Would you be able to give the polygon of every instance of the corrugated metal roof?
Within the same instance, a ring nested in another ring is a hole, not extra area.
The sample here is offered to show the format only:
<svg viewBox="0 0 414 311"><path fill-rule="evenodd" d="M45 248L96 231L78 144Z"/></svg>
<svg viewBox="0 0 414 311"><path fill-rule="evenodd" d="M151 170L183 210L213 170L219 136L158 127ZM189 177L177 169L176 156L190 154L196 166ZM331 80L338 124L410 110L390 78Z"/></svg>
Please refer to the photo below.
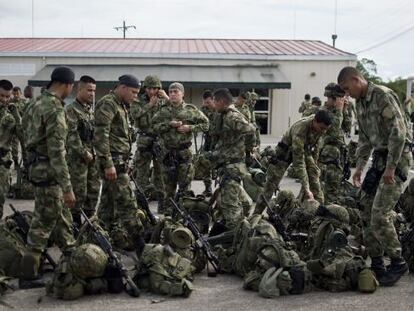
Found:
<svg viewBox="0 0 414 311"><path fill-rule="evenodd" d="M30 55L46 55L79 56L113 55L129 57L155 54L167 57L178 54L210 58L214 56L226 56L230 58L234 56L254 56L258 58L262 57L283 56L326 57L342 57L348 59L355 59L355 55L335 48L321 41L311 40L282 40L250 39L143 39L89 38L0 38L0 55L15 55L19 56Z"/></svg>

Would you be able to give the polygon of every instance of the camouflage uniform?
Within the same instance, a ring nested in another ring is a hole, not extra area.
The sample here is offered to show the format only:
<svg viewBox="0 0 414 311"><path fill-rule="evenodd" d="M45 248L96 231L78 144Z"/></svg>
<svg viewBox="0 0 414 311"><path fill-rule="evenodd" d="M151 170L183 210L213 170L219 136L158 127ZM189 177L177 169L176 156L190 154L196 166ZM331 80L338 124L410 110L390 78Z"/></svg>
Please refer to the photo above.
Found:
<svg viewBox="0 0 414 311"><path fill-rule="evenodd" d="M17 130L16 122L14 117L10 113L8 109L4 104L0 104L0 170L0 219L2 218L3 212L3 207L10 185L10 167L12 163L12 157L10 148L12 141L13 137L15 137Z"/></svg>
<svg viewBox="0 0 414 311"><path fill-rule="evenodd" d="M178 194L184 194L189 191L194 174L192 162L191 141L193 137L192 133L196 133L200 131L206 132L209 127L209 122L207 117L197 108L190 104L184 102L175 107L172 103L167 102L155 115L152 120L154 131L158 133L162 141L164 151L163 164L163 178L165 186L167 205L167 213L170 206L169 198L174 198L178 184ZM182 122L190 126L191 131L187 133L179 133L176 128L170 127L170 122L174 120Z"/></svg>
<svg viewBox="0 0 414 311"><path fill-rule="evenodd" d="M368 161L372 150L374 149L372 168L368 171L361 188L360 204L363 209L364 233L364 240L370 256L375 257L383 256L384 250L391 258L399 258L401 254L401 246L392 221L391 213L400 196L412 162L412 157L409 146L411 142L411 134L409 130L408 116L404 112L396 94L389 89L369 82L366 97L358 100L356 104L356 114L360 131L357 152L357 169L363 169ZM385 184L382 177L385 168L395 169L395 184ZM372 186L372 178L367 178L372 173L380 173L374 181L379 182L378 186Z"/></svg>
<svg viewBox="0 0 414 311"><path fill-rule="evenodd" d="M323 189L325 203L338 203L338 197L340 192L343 175L344 157L343 159L345 146L344 134L342 130L343 114L342 109L338 109L334 107L329 107L325 105L322 109L326 110L331 113L332 120L332 124L323 137L321 151L319 156L319 160L321 171L321 181Z"/></svg>
<svg viewBox="0 0 414 311"><path fill-rule="evenodd" d="M236 102L235 107L245 118L249 123L255 125L252 121L252 114L249 105L246 103L241 104L243 105L238 105ZM255 147L256 143L255 139L256 135L255 133L251 134L248 134L245 138L246 149L246 153L249 154L252 152L254 147Z"/></svg>
<svg viewBox="0 0 414 311"><path fill-rule="evenodd" d="M41 253L46 247L49 237L53 234L54 241L63 250L69 247L75 242L71 231L72 219L69 209L64 206L63 193L68 193L72 191L72 187L67 163L65 158L66 154L65 146L67 134L67 126L65 118L64 101L46 89L43 94L27 109L27 126L25 130L25 138L27 142L29 173L29 179L35 186L35 206L34 213L27 239L27 245L30 250L36 253Z"/></svg>
<svg viewBox="0 0 414 311"><path fill-rule="evenodd" d="M102 191L101 198L97 213L98 217L103 223L106 230L110 231L114 228L120 226L134 241L138 241L142 230L142 224L139 217L139 213L137 203L134 197L130 183L130 179L127 173L128 160L130 155L132 143L129 130L128 113L126 105L114 92L105 96L97 103L95 111L95 119L94 146L98 160L99 170L102 176ZM116 180L110 181L104 178L104 170L111 167L115 167L117 174Z"/></svg>
<svg viewBox="0 0 414 311"><path fill-rule="evenodd" d="M317 106L312 104L306 108L303 112L302 114L302 118L305 117L306 117L316 114L316 113L320 108L320 106Z"/></svg>
<svg viewBox="0 0 414 311"><path fill-rule="evenodd" d="M137 149L134 158L134 171L138 185L145 191L150 189L150 170L151 160L153 164L154 187L157 193L158 200L164 200L164 186L162 178L160 159L157 159L154 153L154 146L157 142L157 136L152 127L151 121L156 112L158 111L163 103L160 99L156 106L151 107L149 103L149 97L144 93L139 99L139 100L131 105L131 116L134 122L134 126L137 130L138 134L137 143Z"/></svg>
<svg viewBox="0 0 414 311"><path fill-rule="evenodd" d="M75 206L71 211L75 222L80 223L80 209L83 209L88 216L93 216L98 199L100 184L99 176L96 165L94 151L92 146L94 121L92 108L89 104L80 102L76 100L66 107L66 111L68 126L67 148L68 152L67 160L71 175L71 181L77 201ZM87 163L87 153L90 153L94 158L91 162Z"/></svg>
<svg viewBox="0 0 414 311"><path fill-rule="evenodd" d="M290 129L286 132L276 147L276 153L271 160L267 172L267 179L264 188L264 194L267 199L270 199L277 188L291 162L297 171L298 177L301 181L303 190L310 190L313 194L316 200L322 203L324 200L319 180L320 170L316 164L320 147L320 135L313 133L311 127L315 116L311 116L306 118L301 119L292 125Z"/></svg>
<svg viewBox="0 0 414 311"><path fill-rule="evenodd" d="M243 217L243 213L251 207L251 201L241 184L243 177L247 172L245 164L245 135L254 134L255 127L244 118L242 114L233 107L229 107L229 109L221 114L217 120L216 129L218 137L212 156L218 170L218 174L220 179L220 192L219 203L223 217L226 223L226 227L230 229L234 228L239 224Z"/></svg>
<svg viewBox="0 0 414 311"><path fill-rule="evenodd" d="M15 120L16 125L20 127L21 121L21 117L22 109L25 107L20 104L20 101L14 100L10 102L9 101L8 108L9 112L11 113ZM14 135L14 136L11 143L11 147L12 157L14 164L15 168L17 168L19 159L19 147L22 143L16 135Z"/></svg>
<svg viewBox="0 0 414 311"><path fill-rule="evenodd" d="M298 110L299 113L302 113L302 117L305 117L304 112L310 108L311 106L312 105L310 100L304 100L301 104Z"/></svg>

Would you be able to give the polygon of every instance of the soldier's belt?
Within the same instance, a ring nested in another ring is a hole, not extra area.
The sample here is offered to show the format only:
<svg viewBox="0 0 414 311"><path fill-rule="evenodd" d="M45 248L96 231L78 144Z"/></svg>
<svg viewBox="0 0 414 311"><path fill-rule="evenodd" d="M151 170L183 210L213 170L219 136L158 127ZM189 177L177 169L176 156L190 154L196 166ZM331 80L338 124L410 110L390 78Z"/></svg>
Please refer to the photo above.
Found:
<svg viewBox="0 0 414 311"><path fill-rule="evenodd" d="M46 181L36 182L30 180L30 183L34 185L36 187L40 187L42 188L47 187L59 185L58 184L55 180Z"/></svg>
<svg viewBox="0 0 414 311"><path fill-rule="evenodd" d="M191 147L192 143L193 142L186 142L188 143L184 143L177 146L166 146L166 149L171 150L177 150L179 151L187 149Z"/></svg>
<svg viewBox="0 0 414 311"><path fill-rule="evenodd" d="M139 130L137 130L136 133L141 136L145 136L153 138L156 138L156 135L154 134L150 134L150 133Z"/></svg>
<svg viewBox="0 0 414 311"><path fill-rule="evenodd" d="M111 156L113 161L128 161L129 159L129 154L113 152L111 152Z"/></svg>

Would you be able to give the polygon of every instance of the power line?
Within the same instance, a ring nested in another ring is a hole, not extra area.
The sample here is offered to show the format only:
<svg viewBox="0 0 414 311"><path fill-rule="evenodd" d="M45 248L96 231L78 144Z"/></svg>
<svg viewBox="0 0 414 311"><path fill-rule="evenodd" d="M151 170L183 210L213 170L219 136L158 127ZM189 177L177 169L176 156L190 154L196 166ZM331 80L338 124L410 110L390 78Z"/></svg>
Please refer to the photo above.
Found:
<svg viewBox="0 0 414 311"><path fill-rule="evenodd" d="M408 28L388 38L373 45L360 51L356 52L356 54L358 54L371 50L388 43L400 37L413 30L414 30L414 25L413 25Z"/></svg>

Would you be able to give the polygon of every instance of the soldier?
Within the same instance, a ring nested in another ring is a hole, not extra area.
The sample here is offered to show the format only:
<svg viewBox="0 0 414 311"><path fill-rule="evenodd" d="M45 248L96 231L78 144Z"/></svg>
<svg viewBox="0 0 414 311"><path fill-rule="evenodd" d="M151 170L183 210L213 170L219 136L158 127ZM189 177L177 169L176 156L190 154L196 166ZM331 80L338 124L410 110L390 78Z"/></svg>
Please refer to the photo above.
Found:
<svg viewBox="0 0 414 311"><path fill-rule="evenodd" d="M33 87L28 85L24 88L24 96L26 99L28 103L31 99L33 99L34 95L33 94Z"/></svg>
<svg viewBox="0 0 414 311"><path fill-rule="evenodd" d="M303 116L304 111L308 109L311 105L311 98L310 94L305 94L304 99L304 100L301 104L298 111L300 113L302 113L302 117L304 117L304 114Z"/></svg>
<svg viewBox="0 0 414 311"><path fill-rule="evenodd" d="M344 134L342 128L344 117L343 118L344 104L344 93L340 86L334 83L330 83L325 87L325 91L324 95L327 97L327 101L322 109L330 113L332 120L332 124L323 137L321 151L319 157L319 162L321 170L321 182L324 194L325 204L332 203L338 203L338 198L341 188L341 183L344 173L345 156L346 154L345 150L346 148Z"/></svg>
<svg viewBox="0 0 414 311"><path fill-rule="evenodd" d="M134 243L133 247L139 252L143 246L142 240L140 235L143 228L139 215L138 206L133 194L128 173L128 162L131 150L132 142L129 130L129 124L127 107L136 100L140 88L140 84L135 76L129 75L123 75L119 78L119 82L115 89L105 96L97 103L95 111L95 128L93 145L98 159L99 171L102 178L102 191L101 198L97 213L98 217L103 223L107 231L111 232L113 228L120 227Z"/></svg>
<svg viewBox="0 0 414 311"><path fill-rule="evenodd" d="M152 120L154 131L157 132L162 140L165 155L163 159L163 175L166 193L166 199L174 198L178 183L178 196L189 193L194 173L192 162L191 141L193 136L192 133L196 133L200 131L206 132L209 126L209 122L206 116L194 106L184 102L184 87L181 83L175 82L169 86L169 100L155 115ZM166 213L169 213L171 209L170 202L167 202L167 206Z"/></svg>
<svg viewBox="0 0 414 311"><path fill-rule="evenodd" d="M250 108L248 104L248 99L249 95L248 92L242 91L242 89L239 93L238 97L237 97L234 105L237 110L243 115L248 122L256 127L256 126L252 121L252 113ZM245 141L246 147L245 146L246 154L247 165L250 166L252 161L251 156L253 152L256 145L256 134L255 133L251 134L250 134L245 137Z"/></svg>
<svg viewBox="0 0 414 311"><path fill-rule="evenodd" d="M69 67L57 67L52 71L51 81L41 97L37 99L35 103L28 108L27 114L28 118L25 130L25 137L27 141L29 179L35 185L35 208L27 239L27 246L28 252L22 257L22 279L37 279L41 255L47 245L49 238L53 233L54 241L64 253L73 246L74 240L71 229L72 219L69 209L74 206L76 200L72 187L67 163L65 158L66 152L65 147L67 132L63 99L71 93L74 82L74 73Z"/></svg>
<svg viewBox="0 0 414 311"><path fill-rule="evenodd" d="M364 240L368 248L368 252L372 260L371 268L375 273L381 285L388 286L394 285L409 268L401 255L401 246L392 219L391 215L403 189L412 161L410 146L412 138L409 128L409 118L395 93L386 87L376 85L367 81L354 67L344 67L338 75L338 82L343 90L352 97L356 99L356 115L359 127L359 138L357 152L357 164L353 179L354 184L361 188L360 204L363 209ZM372 164L361 185L361 178L362 172L368 161L372 150L374 150ZM383 258L385 252L391 259L391 265L385 268Z"/></svg>
<svg viewBox="0 0 414 311"><path fill-rule="evenodd" d="M313 97L312 100L311 105L306 108L303 112L302 117L307 117L311 115L313 115L320 109L321 103L321 99L318 97Z"/></svg>
<svg viewBox="0 0 414 311"><path fill-rule="evenodd" d="M74 223L78 228L81 224L81 218L80 209L83 209L89 218L94 214L99 194L100 181L96 166L95 153L92 145L94 124L93 115L93 106L95 98L96 82L91 76L82 76L79 81L76 98L74 102L66 106L66 113L68 126L67 149L68 153L67 158L71 176L71 181L77 201L75 207L71 210Z"/></svg>
<svg viewBox="0 0 414 311"><path fill-rule="evenodd" d="M248 93L250 94L249 95L247 103L250 110L252 124L256 127L255 140L255 147L260 150L260 128L257 122L255 110L255 106L259 97L259 95L253 91ZM260 119L260 114L259 117Z"/></svg>
<svg viewBox="0 0 414 311"><path fill-rule="evenodd" d="M267 172L267 177L264 189L264 196L269 200L277 189L282 178L285 172L291 163L297 171L298 177L302 185L302 191L307 199L316 199L322 204L324 200L319 180L320 171L316 163L320 148L320 138L327 130L333 122L328 112L321 110L314 115L301 119L292 125L290 129L286 132L276 147L275 154L271 159ZM263 201L259 200L257 204L255 213L261 213L265 206Z"/></svg>
<svg viewBox="0 0 414 311"><path fill-rule="evenodd" d="M218 137L213 152L210 152L210 158L216 165L220 181L220 192L219 203L223 217L225 221L225 226L229 229L234 229L239 223L243 219L244 205L246 201L251 201L242 186L241 182L243 175L247 173L245 162L245 136L254 134L255 128L252 124L248 122L238 110L231 106L233 99L228 89L219 89L214 92L214 105L215 109L220 115L217 120L216 129Z"/></svg>
<svg viewBox="0 0 414 311"><path fill-rule="evenodd" d="M137 143L137 149L134 158L134 175L139 186L147 193L152 187L155 190L158 202L158 212L162 213L165 194L161 171L160 159L157 159L157 149L159 146L157 140L157 136L152 127L152 118L168 98L162 87L160 79L156 76L150 76L145 77L143 85L145 89L145 93L140 96L138 101L134 102L131 106L131 116L138 134ZM150 167L152 161L153 167L154 184L151 188L150 182Z"/></svg>
<svg viewBox="0 0 414 311"><path fill-rule="evenodd" d="M213 133L214 119L216 114L214 108L213 97L213 93L209 90L205 90L202 96L202 102L201 111L206 115L209 120L209 131L203 134L204 136L204 142L202 147L205 152L211 151L213 148ZM207 161L204 174L203 180L204 186L205 184L205 189L202 194L206 196L212 196L212 165L209 160L205 160Z"/></svg>
<svg viewBox="0 0 414 311"><path fill-rule="evenodd" d="M25 107L25 100L22 96L21 89L17 86L13 88L12 92L13 98L9 101L8 106L9 111L15 119L15 122L20 128L21 124L21 118L22 112ZM18 137L14 136L11 144L12 156L14 164L16 170L19 166L19 147L22 143L22 141L19 141Z"/></svg>
<svg viewBox="0 0 414 311"><path fill-rule="evenodd" d="M22 136L18 125L14 117L9 111L8 106L13 86L11 82L7 80L0 80L0 151L0 219L2 218L3 212L3 207L10 185L10 167L12 163L11 147L12 139L17 135Z"/></svg>

